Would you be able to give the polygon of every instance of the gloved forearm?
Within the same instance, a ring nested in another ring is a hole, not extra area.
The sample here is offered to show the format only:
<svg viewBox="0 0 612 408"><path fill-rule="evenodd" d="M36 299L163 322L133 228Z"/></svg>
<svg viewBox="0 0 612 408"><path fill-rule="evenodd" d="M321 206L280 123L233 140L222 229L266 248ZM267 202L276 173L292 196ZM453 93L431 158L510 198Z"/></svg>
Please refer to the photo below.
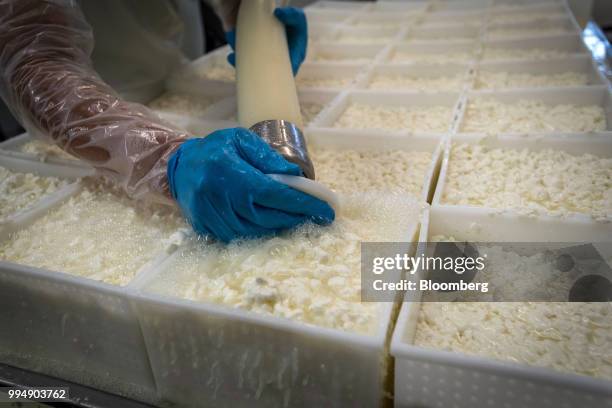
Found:
<svg viewBox="0 0 612 408"><path fill-rule="evenodd" d="M93 46L92 31L74 1L62 0L0 0L0 95L27 130L50 136L60 147L90 164L123 187L129 195L136 197L149 196L163 201L169 199L166 171L167 159L188 136L166 124L144 106L124 101L97 75L92 66L90 56Z"/></svg>

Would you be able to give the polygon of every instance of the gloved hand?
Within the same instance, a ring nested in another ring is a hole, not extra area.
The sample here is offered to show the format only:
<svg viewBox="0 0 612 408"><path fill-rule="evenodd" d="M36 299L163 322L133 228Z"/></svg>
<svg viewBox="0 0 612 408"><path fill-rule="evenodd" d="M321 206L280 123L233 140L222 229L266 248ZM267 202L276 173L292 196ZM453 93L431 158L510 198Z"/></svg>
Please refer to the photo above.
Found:
<svg viewBox="0 0 612 408"><path fill-rule="evenodd" d="M265 174L274 173L292 175L301 175L300 167L287 161L254 133L244 128L232 128L215 131L206 138L191 139L183 143L168 161L167 175L171 193L195 231L203 235L211 235L222 241L227 242L239 238L253 238L269 235L292 228L309 220L320 225L330 224L335 216L333 209L325 202L269 178Z"/></svg>
<svg viewBox="0 0 612 408"><path fill-rule="evenodd" d="M284 24L287 36L288 43L293 75L297 75L300 67L306 56L308 40L307 20L305 14L302 9L291 7L283 7L274 9L274 16ZM226 40L231 47L235 52L235 44L236 32L235 29L226 33ZM235 67L235 54L233 51L227 58L229 63Z"/></svg>

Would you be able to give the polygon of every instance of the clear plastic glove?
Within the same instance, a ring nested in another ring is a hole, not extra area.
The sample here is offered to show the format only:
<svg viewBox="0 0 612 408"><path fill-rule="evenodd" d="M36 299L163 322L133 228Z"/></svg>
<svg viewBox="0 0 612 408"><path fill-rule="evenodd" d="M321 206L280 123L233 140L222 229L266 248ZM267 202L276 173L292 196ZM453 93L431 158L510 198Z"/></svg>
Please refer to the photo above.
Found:
<svg viewBox="0 0 612 408"><path fill-rule="evenodd" d="M306 58L308 39L307 20L304 12L300 9L292 7L283 7L274 9L274 16L284 24L286 32L293 74L295 76L298 72L301 65ZM226 33L226 40L231 47L235 52L235 42L236 34L235 29ZM229 63L235 67L235 53L231 52L227 58Z"/></svg>
<svg viewBox="0 0 612 408"><path fill-rule="evenodd" d="M231 128L216 131L205 138L192 139L184 142L169 160L167 172L170 191L195 231L203 235L210 235L224 242L240 238L254 238L274 234L297 226L307 221L322 225L330 224L335 218L334 210L325 202L273 180L265 174L273 173L292 175L302 175L298 166L285 160L258 136L245 128Z"/></svg>

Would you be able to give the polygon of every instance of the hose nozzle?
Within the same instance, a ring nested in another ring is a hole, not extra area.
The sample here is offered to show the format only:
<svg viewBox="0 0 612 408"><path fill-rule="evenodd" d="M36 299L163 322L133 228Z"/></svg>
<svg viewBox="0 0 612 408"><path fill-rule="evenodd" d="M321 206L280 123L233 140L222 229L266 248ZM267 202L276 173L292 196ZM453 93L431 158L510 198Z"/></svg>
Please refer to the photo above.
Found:
<svg viewBox="0 0 612 408"><path fill-rule="evenodd" d="M302 131L293 123L283 120L265 120L252 125L250 130L257 134L288 161L298 165L301 169L305 177L315 180L315 172L313 164L309 157L308 151Z"/></svg>

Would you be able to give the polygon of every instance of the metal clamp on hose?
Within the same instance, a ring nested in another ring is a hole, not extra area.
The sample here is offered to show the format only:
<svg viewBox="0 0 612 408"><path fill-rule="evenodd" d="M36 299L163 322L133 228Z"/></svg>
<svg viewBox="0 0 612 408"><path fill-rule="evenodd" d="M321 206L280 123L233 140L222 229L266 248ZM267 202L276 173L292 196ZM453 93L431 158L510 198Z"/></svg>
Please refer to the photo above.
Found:
<svg viewBox="0 0 612 408"><path fill-rule="evenodd" d="M302 132L297 126L290 122L283 120L267 120L256 123L249 129L257 134L286 159L291 162L300 166L305 176L310 179L315 180L315 172L313 164L310 159L304 137Z"/></svg>

